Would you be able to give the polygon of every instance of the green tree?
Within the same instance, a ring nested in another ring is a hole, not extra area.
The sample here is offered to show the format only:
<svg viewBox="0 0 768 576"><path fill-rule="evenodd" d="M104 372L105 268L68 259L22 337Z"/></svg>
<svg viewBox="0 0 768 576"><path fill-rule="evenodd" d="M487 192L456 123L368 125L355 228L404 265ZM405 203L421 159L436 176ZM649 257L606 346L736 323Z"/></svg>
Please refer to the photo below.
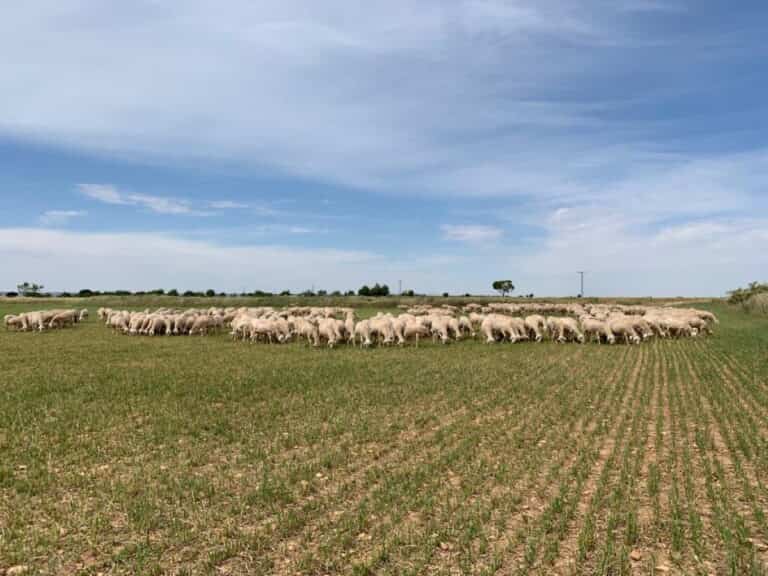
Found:
<svg viewBox="0 0 768 576"><path fill-rule="evenodd" d="M500 293L504 297L510 292L514 291L514 283L510 280L497 280L492 283L492 288Z"/></svg>
<svg viewBox="0 0 768 576"><path fill-rule="evenodd" d="M377 283L370 289L369 294L371 296L388 296L390 293L389 287L385 284L381 285Z"/></svg>
<svg viewBox="0 0 768 576"><path fill-rule="evenodd" d="M17 285L17 289L18 293L22 296L38 296L43 289L44 289L44 285L39 285L35 283L24 282L24 283Z"/></svg>

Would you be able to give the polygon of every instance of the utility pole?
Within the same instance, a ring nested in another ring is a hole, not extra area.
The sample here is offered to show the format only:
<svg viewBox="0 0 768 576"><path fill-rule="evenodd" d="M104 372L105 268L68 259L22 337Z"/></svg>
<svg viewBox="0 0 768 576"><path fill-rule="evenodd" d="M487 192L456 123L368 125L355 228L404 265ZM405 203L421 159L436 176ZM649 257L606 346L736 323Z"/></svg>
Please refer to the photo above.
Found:
<svg viewBox="0 0 768 576"><path fill-rule="evenodd" d="M580 275L580 295L583 299L584 295L584 277L585 271L576 271L578 272L576 273Z"/></svg>
<svg viewBox="0 0 768 576"><path fill-rule="evenodd" d="M402 280L398 280L398 295L402 295Z"/></svg>

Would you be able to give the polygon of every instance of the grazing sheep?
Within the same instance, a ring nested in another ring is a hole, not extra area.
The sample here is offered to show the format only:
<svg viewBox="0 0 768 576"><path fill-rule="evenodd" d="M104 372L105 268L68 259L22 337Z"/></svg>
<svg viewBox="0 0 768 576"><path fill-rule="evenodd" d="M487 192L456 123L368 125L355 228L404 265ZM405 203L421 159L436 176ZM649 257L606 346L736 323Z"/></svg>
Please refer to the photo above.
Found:
<svg viewBox="0 0 768 576"><path fill-rule="evenodd" d="M608 320L608 327L615 336L617 340L622 340L627 344L640 344L641 339L635 330L632 321L621 317L613 318Z"/></svg>
<svg viewBox="0 0 768 576"><path fill-rule="evenodd" d="M298 318L295 323L296 329L296 333L299 338L306 338L308 344L315 347L319 346L320 338L317 325L303 318Z"/></svg>
<svg viewBox="0 0 768 576"><path fill-rule="evenodd" d="M604 341L609 344L615 344L615 337L606 322L604 321L588 317L582 317L580 320L582 329L587 342L596 341L599 345Z"/></svg>
<svg viewBox="0 0 768 576"><path fill-rule="evenodd" d="M134 335L202 335L216 332L227 326L233 339L285 343L294 338L305 339L310 346L317 346L321 340L331 348L346 343L365 346L397 344L401 346L428 336L445 344L481 333L486 342L517 342L529 340L540 342L547 336L557 343L585 342L637 344L652 337L673 338L708 335L718 321L712 313L690 309L612 304L505 303L473 304L461 308L467 315L461 315L456 307L417 305L398 315L380 313L369 319L356 322L354 309L348 308L295 306L281 309L270 307L189 308L185 310L161 308L154 311L133 312L99 308L96 315L116 332ZM4 320L7 329L25 331L70 326L87 317L87 309L81 310L50 310L7 316Z"/></svg>
<svg viewBox="0 0 768 576"><path fill-rule="evenodd" d="M369 347L372 345L370 320L366 319L357 323L354 329L355 341L359 341L362 347Z"/></svg>
<svg viewBox="0 0 768 576"><path fill-rule="evenodd" d="M209 317L203 316L199 316L195 318L189 331L189 336L200 334L198 335L204 336L208 335L209 331L212 329L213 325Z"/></svg>
<svg viewBox="0 0 768 576"><path fill-rule="evenodd" d="M325 341L329 348L333 348L339 340L339 334L335 319L329 318L321 318L317 324L317 328L320 342Z"/></svg>
<svg viewBox="0 0 768 576"><path fill-rule="evenodd" d="M4 315L4 324L7 330L24 330L24 325L23 319L19 316L11 315Z"/></svg>
<svg viewBox="0 0 768 576"><path fill-rule="evenodd" d="M49 328L62 328L74 325L76 322L77 316L74 310L68 311L56 312L50 319L47 324Z"/></svg>
<svg viewBox="0 0 768 576"><path fill-rule="evenodd" d="M428 325L420 320L414 318L413 320L406 320L402 334L405 341L412 339L414 339L417 347L419 343L420 338L428 338L431 334L431 330Z"/></svg>
<svg viewBox="0 0 768 576"><path fill-rule="evenodd" d="M370 319L369 320L370 337L375 338L380 343L384 345L389 345L394 343L395 337L395 333L392 318L386 315L380 315Z"/></svg>
<svg viewBox="0 0 768 576"><path fill-rule="evenodd" d="M544 317L540 315L529 315L524 320L524 325L530 337L534 339L537 342L541 342L546 331L546 321Z"/></svg>
<svg viewBox="0 0 768 576"><path fill-rule="evenodd" d="M467 316L461 316L458 320L458 325L460 334L465 337L475 337L475 332L472 323Z"/></svg>

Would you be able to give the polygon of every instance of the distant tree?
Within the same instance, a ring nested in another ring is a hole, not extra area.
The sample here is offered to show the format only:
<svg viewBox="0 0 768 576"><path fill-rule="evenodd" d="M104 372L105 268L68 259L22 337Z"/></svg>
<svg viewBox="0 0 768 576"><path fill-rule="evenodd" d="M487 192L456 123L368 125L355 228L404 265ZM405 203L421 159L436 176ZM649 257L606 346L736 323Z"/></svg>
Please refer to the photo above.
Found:
<svg viewBox="0 0 768 576"><path fill-rule="evenodd" d="M390 293L389 287L385 284L381 285L377 282L374 286L369 289L369 294L367 295L374 296L388 296Z"/></svg>
<svg viewBox="0 0 768 576"><path fill-rule="evenodd" d="M173 296L175 297L179 296L179 294L178 290L174 289L172 289L167 292L168 297L169 296Z"/></svg>
<svg viewBox="0 0 768 576"><path fill-rule="evenodd" d="M77 295L80 297L90 297L94 295L95 294L93 290L87 289L80 289Z"/></svg>
<svg viewBox="0 0 768 576"><path fill-rule="evenodd" d="M317 296L327 296L328 294L326 290L322 290L322 289L317 291Z"/></svg>
<svg viewBox="0 0 768 576"><path fill-rule="evenodd" d="M448 292L444 292L442 295L442 296L447 298L448 296L449 298L449 294Z"/></svg>
<svg viewBox="0 0 768 576"><path fill-rule="evenodd" d="M407 297L411 297L415 296L415 294L414 290L410 289L403 291L401 295Z"/></svg>
<svg viewBox="0 0 768 576"><path fill-rule="evenodd" d="M354 296L355 294L354 290L349 290L344 293L345 296Z"/></svg>
<svg viewBox="0 0 768 576"><path fill-rule="evenodd" d="M214 290L213 289L209 289L205 292L205 296L208 297L214 297L216 294Z"/></svg>
<svg viewBox="0 0 768 576"><path fill-rule="evenodd" d="M199 295L198 293L188 290L184 292L182 296L185 297L194 297Z"/></svg>
<svg viewBox="0 0 768 576"><path fill-rule="evenodd" d="M22 296L39 296L44 287L43 285L39 285L35 283L24 282L24 283L17 285L17 289L18 293Z"/></svg>
<svg viewBox="0 0 768 576"><path fill-rule="evenodd" d="M291 296L291 294L290 290L282 290L279 295L282 296Z"/></svg>
<svg viewBox="0 0 768 576"><path fill-rule="evenodd" d="M514 291L514 286L512 280L497 280L492 283L492 288L500 293L504 297L510 292Z"/></svg>
<svg viewBox="0 0 768 576"><path fill-rule="evenodd" d="M361 296L370 296L371 294L371 290L367 285L363 285L358 291L358 295Z"/></svg>
<svg viewBox="0 0 768 576"><path fill-rule="evenodd" d="M342 294L339 290L335 290L329 294L333 297L338 297L342 296Z"/></svg>
<svg viewBox="0 0 768 576"><path fill-rule="evenodd" d="M14 298L18 296L18 293L16 292L6 292L5 296L9 298Z"/></svg>
<svg viewBox="0 0 768 576"><path fill-rule="evenodd" d="M163 289L156 289L151 291L147 293L149 294L152 295L163 295L165 294L165 290Z"/></svg>
<svg viewBox="0 0 768 576"><path fill-rule="evenodd" d="M312 290L305 290L299 294L299 296L306 297L312 297L316 295Z"/></svg>

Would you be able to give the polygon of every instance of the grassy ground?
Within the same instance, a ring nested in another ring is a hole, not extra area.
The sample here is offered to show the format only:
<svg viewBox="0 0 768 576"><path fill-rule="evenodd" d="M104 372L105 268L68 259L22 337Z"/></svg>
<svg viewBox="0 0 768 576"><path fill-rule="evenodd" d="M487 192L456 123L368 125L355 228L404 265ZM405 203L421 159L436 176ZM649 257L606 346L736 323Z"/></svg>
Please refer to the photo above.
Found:
<svg viewBox="0 0 768 576"><path fill-rule="evenodd" d="M489 346L479 343L400 349L308 349L300 345L277 346L234 344L225 337L135 338L113 335L94 320L67 331L40 334L0 333L0 571L18 565L43 574L375 574L554 574L690 573L763 574L768 560L768 321L714 304L723 321L715 337L702 341L657 342L637 347L530 344ZM32 306L1 301L0 314Z"/></svg>

